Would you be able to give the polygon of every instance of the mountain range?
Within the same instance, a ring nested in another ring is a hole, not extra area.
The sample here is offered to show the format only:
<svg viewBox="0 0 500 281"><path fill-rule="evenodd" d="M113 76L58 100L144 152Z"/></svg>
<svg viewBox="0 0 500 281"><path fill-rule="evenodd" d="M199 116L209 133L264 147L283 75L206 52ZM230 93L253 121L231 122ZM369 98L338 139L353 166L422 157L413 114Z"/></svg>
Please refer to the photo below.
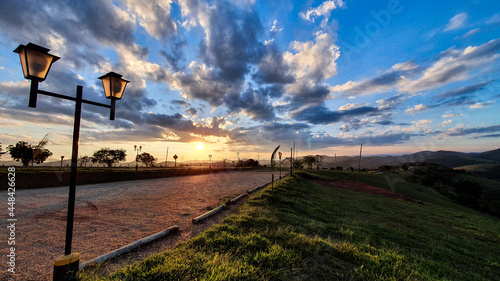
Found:
<svg viewBox="0 0 500 281"><path fill-rule="evenodd" d="M483 164L500 164L500 147L499 149L478 153L467 153L451 151L423 151L411 154L396 156L361 156L361 168L374 169L384 165L396 165L400 163L421 162L425 162L437 164L453 168L470 165ZM323 155L323 167L327 168L339 166L346 168L350 167L357 168L359 160L359 156L339 156L335 157Z"/></svg>

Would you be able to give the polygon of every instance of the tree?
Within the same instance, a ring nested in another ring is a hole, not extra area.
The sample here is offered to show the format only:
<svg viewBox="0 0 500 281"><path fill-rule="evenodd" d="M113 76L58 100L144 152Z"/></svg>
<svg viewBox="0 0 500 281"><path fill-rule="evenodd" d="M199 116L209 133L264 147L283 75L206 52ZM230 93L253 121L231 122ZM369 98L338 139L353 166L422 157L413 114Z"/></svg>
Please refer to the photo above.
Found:
<svg viewBox="0 0 500 281"><path fill-rule="evenodd" d="M0 160L2 156L2 155L6 153L1 151L3 150L2 147L1 143L0 142Z"/></svg>
<svg viewBox="0 0 500 281"><path fill-rule="evenodd" d="M315 158L315 162L318 170L319 169L323 166L323 159L324 157L320 155L316 155Z"/></svg>
<svg viewBox="0 0 500 281"><path fill-rule="evenodd" d="M243 167L257 167L259 166L259 162L253 159L249 159L243 162Z"/></svg>
<svg viewBox="0 0 500 281"><path fill-rule="evenodd" d="M52 152L47 149L42 148L47 143L43 139L37 146L33 146L24 141L20 141L14 146L10 145L7 149L8 149L11 156L14 160L22 162L23 166L27 166L31 163L35 163L40 164L44 162L48 157L52 156Z"/></svg>
<svg viewBox="0 0 500 281"><path fill-rule="evenodd" d="M293 162L293 168L296 169L303 169L303 167L304 161L302 160L295 159Z"/></svg>
<svg viewBox="0 0 500 281"><path fill-rule="evenodd" d="M303 160L306 165L307 163L308 169L312 169L312 165L316 162L316 158L312 156L307 156L303 157Z"/></svg>
<svg viewBox="0 0 500 281"><path fill-rule="evenodd" d="M91 158L89 156L86 155L78 159L78 163L81 168L84 164L86 167L86 164L91 161Z"/></svg>
<svg viewBox="0 0 500 281"><path fill-rule="evenodd" d="M150 154L146 152L143 153L136 156L138 158L135 160L143 163L147 166L146 167L154 166L156 159Z"/></svg>
<svg viewBox="0 0 500 281"><path fill-rule="evenodd" d="M94 153L91 159L92 163L106 164L108 167L112 167L112 164L125 161L126 153L127 152L123 149L117 149L113 150L108 147L106 148L102 148Z"/></svg>

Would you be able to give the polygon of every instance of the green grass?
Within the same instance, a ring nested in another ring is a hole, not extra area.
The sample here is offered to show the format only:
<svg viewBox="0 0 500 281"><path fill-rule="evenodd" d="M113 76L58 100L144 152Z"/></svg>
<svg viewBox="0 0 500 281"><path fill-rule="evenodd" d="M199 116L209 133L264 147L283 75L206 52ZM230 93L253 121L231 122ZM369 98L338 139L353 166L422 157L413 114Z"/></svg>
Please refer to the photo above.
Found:
<svg viewBox="0 0 500 281"><path fill-rule="evenodd" d="M221 223L169 251L154 255L141 262L117 271L102 280L500 280L500 222L495 218L462 208L463 211L435 204L420 204L314 184L300 173L280 181L274 192L267 188L248 200L238 213L227 218ZM343 175L336 172L321 171L313 174L331 178ZM91 272L82 272L81 280L94 280L97 276ZM367 179L382 184L384 179L374 177Z"/></svg>

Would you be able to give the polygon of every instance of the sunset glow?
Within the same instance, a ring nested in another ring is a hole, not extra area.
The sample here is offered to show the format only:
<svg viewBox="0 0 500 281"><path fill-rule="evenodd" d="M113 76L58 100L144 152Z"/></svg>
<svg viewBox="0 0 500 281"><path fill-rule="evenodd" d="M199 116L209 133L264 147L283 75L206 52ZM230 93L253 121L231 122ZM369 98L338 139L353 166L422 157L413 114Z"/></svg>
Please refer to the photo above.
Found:
<svg viewBox="0 0 500 281"><path fill-rule="evenodd" d="M199 142L201 143L198 143L196 147L198 151L199 150L204 150L205 149L203 143Z"/></svg>

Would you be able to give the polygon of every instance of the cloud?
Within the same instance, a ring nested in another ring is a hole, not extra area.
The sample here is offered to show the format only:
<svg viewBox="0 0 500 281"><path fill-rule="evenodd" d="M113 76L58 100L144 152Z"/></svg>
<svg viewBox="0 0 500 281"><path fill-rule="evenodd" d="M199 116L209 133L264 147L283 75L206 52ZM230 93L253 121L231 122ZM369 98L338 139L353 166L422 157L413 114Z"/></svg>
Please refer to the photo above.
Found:
<svg viewBox="0 0 500 281"><path fill-rule="evenodd" d="M157 39L164 39L169 36L173 35L177 33L177 26L175 22L171 17L171 7L172 1L168 0L164 1L150 1L128 0L122 0L125 4L132 17L152 36Z"/></svg>
<svg viewBox="0 0 500 281"><path fill-rule="evenodd" d="M286 85L284 86L285 91L288 95L284 98L288 103L288 109L293 111L297 109L313 105L317 105L323 103L328 97L330 92L328 87L324 85L319 85L308 82L303 81L295 83Z"/></svg>
<svg viewBox="0 0 500 281"><path fill-rule="evenodd" d="M398 90L413 93L439 87L444 85L450 83L467 79L470 71L477 69L496 60L499 56L498 52L500 49L500 39L496 39L479 46L472 46L468 47L463 50L457 50L453 48L447 50L443 52L438 56L438 60L430 67L425 70L420 78L413 80L405 78L399 82Z"/></svg>
<svg viewBox="0 0 500 281"><path fill-rule="evenodd" d="M264 30L257 12L247 10L243 11L238 10L228 2L216 1L209 11L208 18L208 24L205 28L206 36L200 44L200 54L205 63L216 68L219 72L219 76L224 79L232 82L242 80L249 71L251 65L260 61L265 51L265 47L260 38Z"/></svg>
<svg viewBox="0 0 500 281"><path fill-rule="evenodd" d="M306 20L310 21L314 21L314 18L317 17L325 16L327 19L330 15L331 11L332 11L339 8L344 7L345 3L341 0L334 0L332 1L326 1L316 8L310 9L305 13L299 13L300 17Z"/></svg>
<svg viewBox="0 0 500 281"><path fill-rule="evenodd" d="M174 104L184 107L186 107L190 105L190 103L184 100L172 100L174 101L170 101Z"/></svg>
<svg viewBox="0 0 500 281"><path fill-rule="evenodd" d="M480 32L482 30L479 28L475 29L473 29L469 31L461 37L466 38L472 36Z"/></svg>
<svg viewBox="0 0 500 281"><path fill-rule="evenodd" d="M349 81L341 85L337 85L330 88L332 92L340 92L345 95L354 96L378 93L394 88L401 82L405 80L405 76L410 76L414 75L420 71L420 67L413 60L396 64L392 66L391 70L385 72L375 77L358 81Z"/></svg>
<svg viewBox="0 0 500 281"><path fill-rule="evenodd" d="M170 53L164 50L161 50L160 53L167 61L169 65L173 70L178 71L180 70L184 67L179 63L182 62L185 56L185 48L187 44L187 40L177 40L172 44Z"/></svg>
<svg viewBox="0 0 500 281"><path fill-rule="evenodd" d="M447 91L438 95L437 98L443 98L452 97L471 94L481 90L486 86L491 83L496 81L497 80L492 80L490 81L478 83L474 85L463 87L460 88Z"/></svg>
<svg viewBox="0 0 500 281"><path fill-rule="evenodd" d="M225 104L231 112L242 112L254 120L269 121L273 120L275 117L274 109L270 98L278 98L283 95L281 87L273 86L271 87L257 89L249 88L245 91L241 93L237 93L225 96L224 100Z"/></svg>
<svg viewBox="0 0 500 281"><path fill-rule="evenodd" d="M348 103L348 104L341 106L340 106L338 110L340 111L349 110L356 108L363 107L363 106L367 106L370 104L366 103L358 104L354 104Z"/></svg>
<svg viewBox="0 0 500 281"><path fill-rule="evenodd" d="M387 111L396 109L399 105L403 104L406 100L406 99L405 95L401 94L397 94L397 95L390 97L378 100L376 102L379 106L379 110L387 110Z"/></svg>
<svg viewBox="0 0 500 281"><path fill-rule="evenodd" d="M398 71L407 71L414 70L419 68L418 64L413 60L405 62L401 63L398 63L392 66L392 69Z"/></svg>
<svg viewBox="0 0 500 281"><path fill-rule="evenodd" d="M275 36L283 30L283 28L276 18L273 22L273 25L270 30L270 36L273 37Z"/></svg>
<svg viewBox="0 0 500 281"><path fill-rule="evenodd" d="M254 73L253 77L257 82L262 83L278 83L283 84L295 82L295 78L292 73L292 70L289 64L287 64L283 58L283 55L277 48L274 44L269 44L266 46L267 50L266 53L261 60L257 66L258 69L256 73Z"/></svg>
<svg viewBox="0 0 500 281"><path fill-rule="evenodd" d="M496 101L490 101L486 102L482 102L476 103L470 106L471 109L478 109L483 108L490 105L494 103Z"/></svg>
<svg viewBox="0 0 500 281"><path fill-rule="evenodd" d="M464 115L460 113L459 114L455 113L450 113L452 114L445 114L440 117L447 118L455 117L459 116L459 117Z"/></svg>
<svg viewBox="0 0 500 281"><path fill-rule="evenodd" d="M443 127L444 127L452 123L453 122L450 118L450 120L444 121L439 125Z"/></svg>
<svg viewBox="0 0 500 281"><path fill-rule="evenodd" d="M491 18L486 21L486 24L494 26L500 25L500 14L496 14L491 17Z"/></svg>
<svg viewBox="0 0 500 281"><path fill-rule="evenodd" d="M397 82L402 80L401 75L402 73L398 71L390 71L379 76L369 79L358 81L348 81L342 85L338 85L331 87L331 92L340 92L344 94L344 95L355 96L368 94L372 94L385 91L390 89L394 87Z"/></svg>
<svg viewBox="0 0 500 281"><path fill-rule="evenodd" d="M491 125L493 126L488 126L469 128L464 128L462 127L458 128L454 128L447 130L444 134L448 136L461 136L473 134L491 133L496 132L500 132L500 125Z"/></svg>
<svg viewBox="0 0 500 281"><path fill-rule="evenodd" d="M312 124L329 124L338 122L344 120L344 118L351 118L355 116L366 115L370 115L379 114L379 109L372 107L364 106L348 110L338 111L333 111L329 110L326 106L322 104L322 105L313 106L305 108L299 111L294 112L293 117L297 120L301 121L305 121Z"/></svg>
<svg viewBox="0 0 500 281"><path fill-rule="evenodd" d="M192 116L196 116L198 112L195 108L191 107L191 108L186 109L186 113L190 114Z"/></svg>
<svg viewBox="0 0 500 281"><path fill-rule="evenodd" d="M418 104L413 107L407 107L409 108L405 110L406 115L407 114L413 114L424 111L428 109L428 107L422 104Z"/></svg>
<svg viewBox="0 0 500 281"><path fill-rule="evenodd" d="M169 75L168 81L170 86L180 91L183 96L187 99L199 99L207 102L213 106L222 106L226 94L231 95L239 93L243 86L238 83L232 83L221 78L215 69L203 64L201 65L195 62L192 62L189 67L190 73L182 72L184 71L177 72L170 76Z"/></svg>
<svg viewBox="0 0 500 281"><path fill-rule="evenodd" d="M314 42L310 41L304 42L295 41L290 44L295 53L287 52L283 56L286 62L290 64L297 80L303 79L318 82L331 77L337 73L337 68L336 61L340 55L339 47L335 45L332 36L326 33L318 32Z"/></svg>
<svg viewBox="0 0 500 281"><path fill-rule="evenodd" d="M341 125L342 126L338 129L342 132L346 132L355 131L360 129L364 126L370 122L369 119L362 119L360 120L356 118L354 118L350 120L349 119L348 123Z"/></svg>
<svg viewBox="0 0 500 281"><path fill-rule="evenodd" d="M459 29L465 26L465 23L468 17L467 13L460 13L451 18L448 24L445 28L444 31L450 31L454 30Z"/></svg>

